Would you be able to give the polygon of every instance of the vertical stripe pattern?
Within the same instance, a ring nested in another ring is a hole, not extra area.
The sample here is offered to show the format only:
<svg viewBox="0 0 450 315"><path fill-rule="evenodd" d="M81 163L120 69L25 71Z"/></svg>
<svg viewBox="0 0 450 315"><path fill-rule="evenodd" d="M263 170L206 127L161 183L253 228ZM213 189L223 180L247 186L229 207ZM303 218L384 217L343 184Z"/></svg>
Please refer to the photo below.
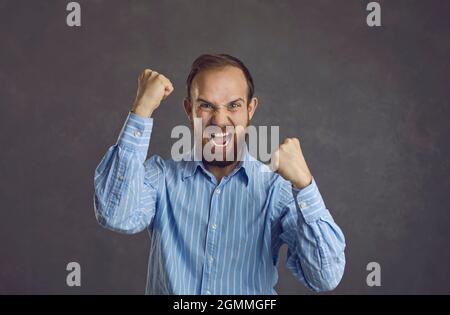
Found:
<svg viewBox="0 0 450 315"><path fill-rule="evenodd" d="M287 267L298 281L314 291L325 291L334 289L339 283L344 273L345 261L345 241L343 233L334 221L322 198L314 178L310 185L300 190L295 189L279 175L268 171L266 166L254 158L247 152L242 162L227 176L218 183L216 179L201 163L192 160L182 161L164 160L156 154L147 160L147 154L153 123L152 118L145 118L129 113L116 144L109 148L95 170L94 185L94 206L96 218L102 226L118 232L132 234L148 229L150 239L146 294L277 294L274 288L278 279L277 266L280 245L287 244L288 248Z"/></svg>

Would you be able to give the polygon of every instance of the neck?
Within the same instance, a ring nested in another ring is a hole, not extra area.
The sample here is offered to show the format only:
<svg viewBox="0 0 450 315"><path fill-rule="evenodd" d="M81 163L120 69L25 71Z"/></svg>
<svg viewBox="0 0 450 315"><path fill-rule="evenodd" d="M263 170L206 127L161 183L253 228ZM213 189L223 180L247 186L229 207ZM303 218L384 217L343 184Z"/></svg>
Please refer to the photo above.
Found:
<svg viewBox="0 0 450 315"><path fill-rule="evenodd" d="M244 157L244 156L247 151L247 147L245 145L241 150L237 150L236 155L235 161L234 161L227 165L217 165L213 163L209 163L203 159L202 158L202 162L205 168L214 175L218 183L220 183L223 177L224 177L228 175L233 172L233 171L238 165Z"/></svg>

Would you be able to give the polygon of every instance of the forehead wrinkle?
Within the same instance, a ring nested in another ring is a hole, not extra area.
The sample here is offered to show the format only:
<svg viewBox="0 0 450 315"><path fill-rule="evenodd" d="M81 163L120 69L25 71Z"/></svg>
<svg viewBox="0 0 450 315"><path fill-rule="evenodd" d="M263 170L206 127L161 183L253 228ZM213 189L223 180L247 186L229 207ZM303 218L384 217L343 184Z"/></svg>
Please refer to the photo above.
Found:
<svg viewBox="0 0 450 315"><path fill-rule="evenodd" d="M246 99L247 95L247 83L244 75L240 69L236 69L232 67L228 67L220 70L207 70L198 74L194 79L192 86L192 91L200 97L212 104L216 105L219 103L229 104L228 103L239 98Z"/></svg>
<svg viewBox="0 0 450 315"><path fill-rule="evenodd" d="M241 97L235 97L237 98L232 97L230 101L226 102L223 104L224 106L232 103L239 102L244 102L244 99ZM217 106L219 105L214 102L210 101L206 98L202 96L200 96L195 100L198 102L205 102Z"/></svg>

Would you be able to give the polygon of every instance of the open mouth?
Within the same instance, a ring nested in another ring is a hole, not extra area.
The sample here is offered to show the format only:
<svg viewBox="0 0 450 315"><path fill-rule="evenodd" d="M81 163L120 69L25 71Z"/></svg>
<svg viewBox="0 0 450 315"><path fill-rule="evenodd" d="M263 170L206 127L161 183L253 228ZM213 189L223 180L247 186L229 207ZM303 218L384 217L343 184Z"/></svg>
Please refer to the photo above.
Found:
<svg viewBox="0 0 450 315"><path fill-rule="evenodd" d="M222 132L220 133L211 133L209 136L210 142L211 140L213 144L218 147L224 147L228 145L232 139L233 135L233 133L229 132Z"/></svg>

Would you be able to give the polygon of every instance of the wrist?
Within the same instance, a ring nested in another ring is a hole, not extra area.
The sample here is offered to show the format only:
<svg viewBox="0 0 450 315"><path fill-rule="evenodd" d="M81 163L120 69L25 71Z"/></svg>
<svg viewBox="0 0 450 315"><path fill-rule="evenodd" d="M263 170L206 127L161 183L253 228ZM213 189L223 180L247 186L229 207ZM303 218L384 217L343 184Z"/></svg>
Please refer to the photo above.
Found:
<svg viewBox="0 0 450 315"><path fill-rule="evenodd" d="M153 109L149 109L142 106L136 105L134 105L131 110L131 112L141 117L148 118L150 118L153 113Z"/></svg>
<svg viewBox="0 0 450 315"><path fill-rule="evenodd" d="M291 182L291 183L293 186L295 188L299 190L300 190L307 187L308 186L312 183L312 176L308 177L310 178L297 180Z"/></svg>

